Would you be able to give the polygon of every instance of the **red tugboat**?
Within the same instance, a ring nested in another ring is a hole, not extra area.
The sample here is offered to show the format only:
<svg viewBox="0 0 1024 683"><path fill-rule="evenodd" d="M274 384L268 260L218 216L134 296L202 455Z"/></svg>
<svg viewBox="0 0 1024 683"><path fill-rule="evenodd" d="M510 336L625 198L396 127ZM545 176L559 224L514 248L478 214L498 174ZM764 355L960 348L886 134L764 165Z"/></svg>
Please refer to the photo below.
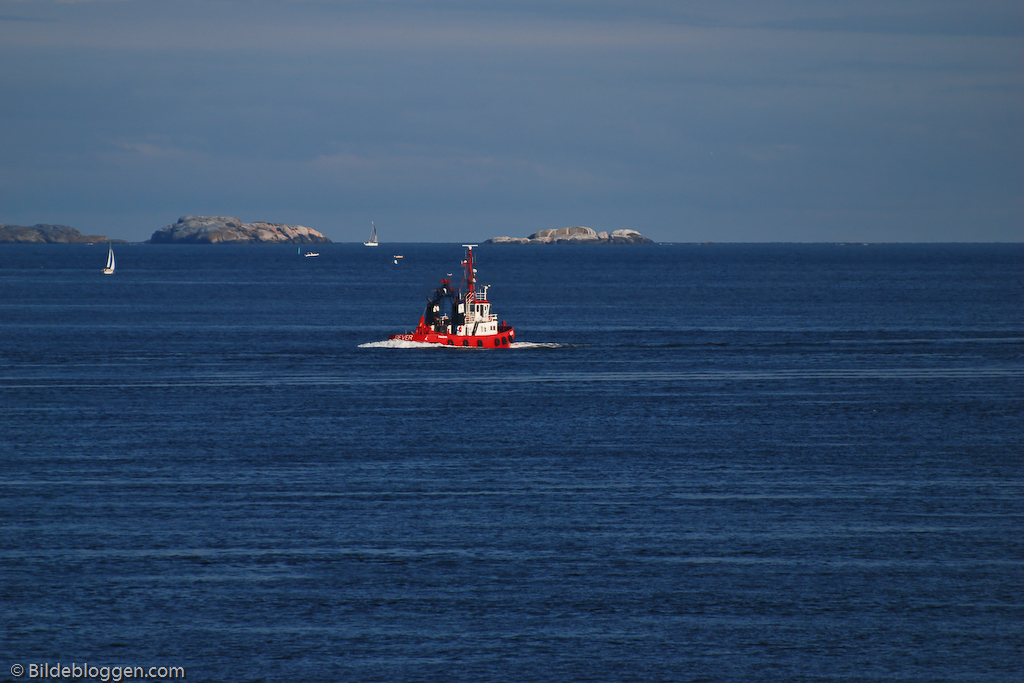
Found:
<svg viewBox="0 0 1024 683"><path fill-rule="evenodd" d="M440 284L428 298L428 303L415 331L410 333L390 335L389 339L463 347L486 348L508 348L514 340L515 334L514 329L503 321L499 323L495 314L491 313L491 305L487 298L488 285L482 286L482 293L477 287L472 248L479 245L465 244L466 258L461 262L464 269L464 280L457 291L452 288L450 280L442 279ZM463 285L468 288L463 294Z"/></svg>

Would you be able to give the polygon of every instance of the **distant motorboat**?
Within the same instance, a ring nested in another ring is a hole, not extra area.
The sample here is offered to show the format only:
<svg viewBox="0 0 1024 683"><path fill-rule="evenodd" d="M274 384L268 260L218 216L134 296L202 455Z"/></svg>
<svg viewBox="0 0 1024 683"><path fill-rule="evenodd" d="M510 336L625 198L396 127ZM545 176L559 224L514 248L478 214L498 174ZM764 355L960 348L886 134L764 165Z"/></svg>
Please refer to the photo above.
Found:
<svg viewBox="0 0 1024 683"><path fill-rule="evenodd" d="M320 254L317 252L307 252L303 255L308 258L311 257L318 257Z"/></svg>
<svg viewBox="0 0 1024 683"><path fill-rule="evenodd" d="M115 259L114 254L112 248L112 244L108 244L108 255L106 265L102 271L102 273L107 275L114 274L115 268Z"/></svg>
<svg viewBox="0 0 1024 683"><path fill-rule="evenodd" d="M371 235L369 241L362 243L368 247L374 247L378 246L378 239L375 226L371 221Z"/></svg>

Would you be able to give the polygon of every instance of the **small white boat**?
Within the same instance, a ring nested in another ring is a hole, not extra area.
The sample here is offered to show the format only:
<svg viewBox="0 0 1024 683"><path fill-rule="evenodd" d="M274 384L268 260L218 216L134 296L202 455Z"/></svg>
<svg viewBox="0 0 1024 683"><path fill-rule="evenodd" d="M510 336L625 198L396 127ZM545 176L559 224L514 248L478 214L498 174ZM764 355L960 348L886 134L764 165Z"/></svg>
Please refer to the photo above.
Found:
<svg viewBox="0 0 1024 683"><path fill-rule="evenodd" d="M378 246L378 239L375 226L371 221L371 235L369 241L362 243L368 247L374 247Z"/></svg>
<svg viewBox="0 0 1024 683"><path fill-rule="evenodd" d="M308 258L311 257L318 257L320 254L317 252L307 252L303 255Z"/></svg>
<svg viewBox="0 0 1024 683"><path fill-rule="evenodd" d="M115 269L115 259L114 254L112 248L112 243L108 247L108 255L106 265L102 271L103 274L109 275L114 273Z"/></svg>

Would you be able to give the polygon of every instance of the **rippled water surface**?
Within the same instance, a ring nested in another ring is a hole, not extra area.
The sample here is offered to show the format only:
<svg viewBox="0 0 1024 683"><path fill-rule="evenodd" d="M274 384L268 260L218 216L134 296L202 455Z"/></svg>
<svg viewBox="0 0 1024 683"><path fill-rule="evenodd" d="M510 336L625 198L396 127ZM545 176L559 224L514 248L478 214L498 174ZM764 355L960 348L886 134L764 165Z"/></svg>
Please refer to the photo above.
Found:
<svg viewBox="0 0 1024 683"><path fill-rule="evenodd" d="M0 245L0 605L4 629L2 681L16 663L185 666L188 680L426 681L1019 681L1024 644L1024 245L663 245L608 247L480 246L475 252L497 314L517 328L516 348L481 351L385 343L389 334L412 329L436 280L458 270L460 245L408 244L370 251L359 245L323 245L318 259L302 259L291 246L118 246L118 273L102 276L106 245Z"/></svg>

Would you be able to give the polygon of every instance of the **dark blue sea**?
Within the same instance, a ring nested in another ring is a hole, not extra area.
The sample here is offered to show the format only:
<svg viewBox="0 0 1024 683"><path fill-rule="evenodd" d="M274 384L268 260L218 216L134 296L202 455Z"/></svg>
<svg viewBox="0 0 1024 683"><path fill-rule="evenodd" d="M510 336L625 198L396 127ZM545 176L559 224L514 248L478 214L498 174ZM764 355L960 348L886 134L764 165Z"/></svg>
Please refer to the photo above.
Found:
<svg viewBox="0 0 1024 683"><path fill-rule="evenodd" d="M459 270L459 244L319 245L320 258L303 258L293 246L173 246L116 244L117 273L101 275L107 245L0 245L0 680L30 680L30 665L183 667L192 681L953 681L1020 682L1024 654L1024 245L793 245L479 246L474 256L497 315L516 327L518 344L509 349L388 348L387 335L413 329L437 280Z"/></svg>

